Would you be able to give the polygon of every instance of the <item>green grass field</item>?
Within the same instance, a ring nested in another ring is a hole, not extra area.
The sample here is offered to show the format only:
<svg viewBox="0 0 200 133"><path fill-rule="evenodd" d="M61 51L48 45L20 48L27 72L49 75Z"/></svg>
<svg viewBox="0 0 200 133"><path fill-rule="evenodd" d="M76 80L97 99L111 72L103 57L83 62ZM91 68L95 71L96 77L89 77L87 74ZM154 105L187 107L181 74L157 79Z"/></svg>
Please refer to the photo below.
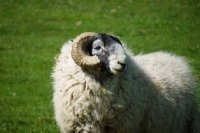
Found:
<svg viewBox="0 0 200 133"><path fill-rule="evenodd" d="M110 33L119 36L132 50L135 54L144 53L148 53L156 51L167 51L184 57L189 60L189 63L198 82L200 82L200 0L147 0L142 2L141 0L117 0L113 1L109 0L96 0L92 1L88 0L80 1L82 0L31 0L27 1L23 0L0 0L0 91L0 133L58 133L59 130L54 119L52 103L52 80L50 76L54 62L54 57L59 51L63 43L85 31L91 31L101 33ZM197 96L198 105L200 103L200 93L198 89Z"/></svg>

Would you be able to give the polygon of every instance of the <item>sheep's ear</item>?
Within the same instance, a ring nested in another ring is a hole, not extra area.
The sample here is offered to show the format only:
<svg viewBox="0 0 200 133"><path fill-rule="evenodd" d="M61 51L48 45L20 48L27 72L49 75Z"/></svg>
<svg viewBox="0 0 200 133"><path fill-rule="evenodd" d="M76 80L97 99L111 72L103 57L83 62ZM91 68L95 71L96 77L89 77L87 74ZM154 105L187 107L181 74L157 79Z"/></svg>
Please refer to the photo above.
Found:
<svg viewBox="0 0 200 133"><path fill-rule="evenodd" d="M87 32L81 34L75 38L72 45L72 49L71 53L72 57L76 64L82 67L91 68L93 68L98 67L102 65L100 61L97 56L91 56L87 55L87 48L98 35L97 33Z"/></svg>
<svg viewBox="0 0 200 133"><path fill-rule="evenodd" d="M119 37L112 35L108 35L108 36L120 44L122 44L120 40L119 41Z"/></svg>

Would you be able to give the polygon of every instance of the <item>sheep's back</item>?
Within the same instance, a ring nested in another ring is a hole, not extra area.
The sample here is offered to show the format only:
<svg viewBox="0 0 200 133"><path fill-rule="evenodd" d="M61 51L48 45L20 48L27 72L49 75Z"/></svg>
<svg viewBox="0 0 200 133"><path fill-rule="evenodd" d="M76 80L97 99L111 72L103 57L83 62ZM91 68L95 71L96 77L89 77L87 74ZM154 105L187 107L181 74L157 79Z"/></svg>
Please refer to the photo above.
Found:
<svg viewBox="0 0 200 133"><path fill-rule="evenodd" d="M157 89L163 90L171 90L174 92L179 92L192 93L194 92L195 84L194 80L191 74L191 71L185 59L168 53L162 52L157 52L155 53L135 56L134 59L140 70L148 76L154 84L158 86Z"/></svg>
<svg viewBox="0 0 200 133"><path fill-rule="evenodd" d="M144 55L140 55L133 57L136 64L140 70L149 82L151 82L151 86L149 88L148 105L147 112L147 117L150 118L153 125L158 127L162 127L162 132L168 131L177 132L181 132L185 130L185 126L188 120L190 120L193 115L192 112L196 112L195 96L195 92L196 84L191 74L190 68L184 58L173 55L168 53L162 52L158 52ZM163 128L162 124L166 125ZM150 129L147 131L151 131ZM155 132L157 131L152 131Z"/></svg>

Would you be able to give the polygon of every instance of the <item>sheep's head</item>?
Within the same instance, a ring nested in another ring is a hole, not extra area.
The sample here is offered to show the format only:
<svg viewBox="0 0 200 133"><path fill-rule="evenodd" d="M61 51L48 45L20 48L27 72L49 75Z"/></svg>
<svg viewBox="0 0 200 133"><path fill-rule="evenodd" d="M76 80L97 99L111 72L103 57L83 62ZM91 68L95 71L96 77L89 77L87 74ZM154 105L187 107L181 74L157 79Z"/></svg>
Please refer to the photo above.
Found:
<svg viewBox="0 0 200 133"><path fill-rule="evenodd" d="M122 44L118 38L114 36L105 34L100 34L94 33L88 32L90 33L84 33L80 35L75 39L73 44L72 47L72 57L73 59L79 66L92 69L93 68L103 67L105 68L111 73L118 75L122 74L125 69L126 65L126 55L124 50Z"/></svg>

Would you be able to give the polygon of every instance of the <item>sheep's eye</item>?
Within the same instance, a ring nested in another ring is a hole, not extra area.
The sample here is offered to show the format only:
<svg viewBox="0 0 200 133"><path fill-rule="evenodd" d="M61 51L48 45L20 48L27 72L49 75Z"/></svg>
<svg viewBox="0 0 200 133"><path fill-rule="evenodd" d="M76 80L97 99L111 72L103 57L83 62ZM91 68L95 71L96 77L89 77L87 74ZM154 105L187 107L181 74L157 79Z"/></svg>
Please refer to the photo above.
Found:
<svg viewBox="0 0 200 133"><path fill-rule="evenodd" d="M101 48L102 47L99 46L95 47L95 50L100 50Z"/></svg>

